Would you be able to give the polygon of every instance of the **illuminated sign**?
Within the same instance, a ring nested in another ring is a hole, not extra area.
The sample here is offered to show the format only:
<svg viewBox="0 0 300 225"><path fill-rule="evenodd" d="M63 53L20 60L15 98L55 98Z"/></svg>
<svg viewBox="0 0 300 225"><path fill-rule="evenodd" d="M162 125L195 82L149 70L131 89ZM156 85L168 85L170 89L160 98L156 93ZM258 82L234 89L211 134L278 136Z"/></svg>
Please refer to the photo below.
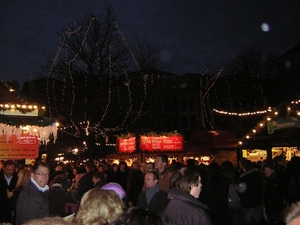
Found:
<svg viewBox="0 0 300 225"><path fill-rule="evenodd" d="M9 137L8 135L4 134L3 133L1 137L0 135L0 158L5 159L27 159L25 158L33 159L37 158L39 154L39 142L37 137L33 135L23 135L17 136L13 134Z"/></svg>
<svg viewBox="0 0 300 225"><path fill-rule="evenodd" d="M179 135L175 135L171 136L141 136L140 139L140 149L146 151L154 151L158 150L163 151L179 151L183 150L183 136Z"/></svg>
<svg viewBox="0 0 300 225"><path fill-rule="evenodd" d="M136 141L135 137L130 137L132 138L119 138L118 141L118 148L119 152L126 153L131 153L135 151L136 149Z"/></svg>

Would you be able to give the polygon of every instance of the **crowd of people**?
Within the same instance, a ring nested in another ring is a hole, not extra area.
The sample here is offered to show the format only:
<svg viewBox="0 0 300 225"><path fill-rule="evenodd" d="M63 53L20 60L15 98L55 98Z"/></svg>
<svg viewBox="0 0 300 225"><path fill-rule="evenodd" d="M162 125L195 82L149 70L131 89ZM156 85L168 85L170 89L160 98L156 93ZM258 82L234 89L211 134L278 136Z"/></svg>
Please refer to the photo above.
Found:
<svg viewBox="0 0 300 225"><path fill-rule="evenodd" d="M167 156L162 154L156 156L154 163L139 162L133 162L130 168L124 161L117 164L100 163L97 167L92 160L81 164L76 163L64 164L52 164L39 160L32 165L23 166L12 160L1 160L0 165L0 224L23 225L50 224L101 225L117 225L122 224L135 225L168 225L172 224L185 225L199 224L204 225L278 225L283 224L294 225L300 223L300 157L294 157L287 163L282 155L263 162L252 162L244 158L240 159L238 165L233 165L229 160L219 164L212 161L209 165L199 164L195 159L190 159L184 164L177 162L172 162L169 166ZM229 186L233 186L237 194L239 203L237 208L228 203Z"/></svg>

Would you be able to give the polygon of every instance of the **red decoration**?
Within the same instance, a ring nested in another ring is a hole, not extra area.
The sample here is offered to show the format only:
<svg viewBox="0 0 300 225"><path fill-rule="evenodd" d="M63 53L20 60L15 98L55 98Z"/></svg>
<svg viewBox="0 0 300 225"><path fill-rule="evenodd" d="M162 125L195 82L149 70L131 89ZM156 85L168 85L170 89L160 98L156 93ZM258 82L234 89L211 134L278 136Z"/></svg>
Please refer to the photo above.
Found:
<svg viewBox="0 0 300 225"><path fill-rule="evenodd" d="M183 150L183 136L179 135L175 135L171 136L141 136L140 139L140 149L146 151L154 151L158 150L163 151L178 151Z"/></svg>
<svg viewBox="0 0 300 225"><path fill-rule="evenodd" d="M135 151L136 149L136 138L134 137L130 137L132 138L119 138L118 141L118 148L119 152L124 153L131 153Z"/></svg>

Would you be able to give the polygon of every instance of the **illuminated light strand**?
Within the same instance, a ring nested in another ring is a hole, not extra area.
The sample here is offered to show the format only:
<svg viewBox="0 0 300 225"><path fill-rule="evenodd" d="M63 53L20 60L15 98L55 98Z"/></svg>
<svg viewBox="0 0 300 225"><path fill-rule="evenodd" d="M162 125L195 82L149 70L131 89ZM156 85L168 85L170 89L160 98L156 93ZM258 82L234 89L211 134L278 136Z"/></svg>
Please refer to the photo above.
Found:
<svg viewBox="0 0 300 225"><path fill-rule="evenodd" d="M213 75L210 79L206 76L207 70L202 74L201 73L200 82L200 104L202 121L202 125L205 130L206 128L206 123L208 123L211 127L209 128L213 128L213 123L212 125L211 117L207 114L209 110L207 110L207 104L209 104L209 94L211 89L214 85L219 76L224 69L221 69L217 74ZM205 87L202 86L204 86L203 82L203 78L207 79L206 82Z"/></svg>
<svg viewBox="0 0 300 225"><path fill-rule="evenodd" d="M83 47L84 44L87 39L93 20L96 18L92 17L87 28L86 32L85 32L83 40L81 41L81 45L80 45L78 50L75 54L73 58L68 62L68 69L70 77L72 81L71 82L73 88L72 91L72 96L73 96L71 105L70 110L70 118L72 118L74 105L75 103L75 89L73 76L71 68L71 65L75 60L81 51L82 51Z"/></svg>
<svg viewBox="0 0 300 225"><path fill-rule="evenodd" d="M123 39L124 43L126 44L131 55L138 69L140 70L139 64L138 63L130 46L127 42L117 23L115 21L115 26L117 29L119 33Z"/></svg>
<svg viewBox="0 0 300 225"><path fill-rule="evenodd" d="M45 110L46 107L44 106L33 105L21 104L15 104L8 103L4 104L0 104L0 108L3 110L14 109L26 109L30 110L41 109Z"/></svg>
<svg viewBox="0 0 300 225"><path fill-rule="evenodd" d="M264 110L249 112L237 113L239 112L233 112L225 111L221 110L213 109L214 112L221 114L233 116L249 116L261 114L265 114L269 111L268 110Z"/></svg>
<svg viewBox="0 0 300 225"><path fill-rule="evenodd" d="M278 112L277 110L273 110L270 106L269 108L268 106L267 113L270 113L270 114L264 118L264 120L259 122L244 138L247 139L249 139L253 136L251 135L255 135L260 132L260 131L265 125L267 123L273 120L272 118L276 118L278 116ZM296 104L300 103L300 100L296 100L298 101L291 101L291 104ZM288 105L287 108L288 111L291 110ZM244 142L240 141L239 144L242 145L243 143ZM295 114L298 116L300 116L299 112ZM272 113L274 116L269 115L271 114Z"/></svg>
<svg viewBox="0 0 300 225"><path fill-rule="evenodd" d="M142 112L143 106L147 96L147 75L144 75L142 71L142 73L144 84L144 97L142 101L141 102L139 110L135 118L135 119L132 120L132 123L136 122L136 121L140 116ZM117 23L115 23L115 25L118 30L118 31L127 47L138 69L139 71L140 69L140 67L138 63L130 46L126 40Z"/></svg>
<svg viewBox="0 0 300 225"><path fill-rule="evenodd" d="M67 44L63 44L68 37L68 41L71 36L82 29L81 25L76 31L73 27L73 32L68 32L72 29L70 27L65 34L61 37L60 42L61 43L60 48L57 52L57 56L54 61L53 66L54 67L64 46L65 48L65 59L67 67L67 74L64 74L63 80L64 80L63 100L64 100L65 92L67 82L67 77L69 77L72 89L72 97L70 111L70 116L72 125L71 127L78 129L74 122L73 117L73 113L76 96L75 90L74 75L71 68L71 65L75 60L80 52L87 44L83 41L81 42L80 51L78 51L73 58L68 59L68 50L69 46ZM88 123L86 128L90 130L94 130L96 134L104 134L108 131L114 131L122 129L127 120L132 109L132 96L131 91L128 97L130 99L130 103L129 109L126 114L125 118L121 124L115 127L109 128L105 128L101 129L101 123L107 115L108 109L107 105L105 106L101 105L103 111L105 111L99 122L92 126ZM147 92L147 77L143 75L144 87L144 99L141 103L140 109L136 116L134 120L137 120L142 112L143 102L145 100ZM124 42L127 46L132 58L139 69L137 60L135 59L134 54L131 48L127 42L124 36L120 30L118 25L115 22L115 25L118 29L119 33L121 36ZM111 101L111 84L113 76L113 70L112 65L113 63L111 61L112 57L110 54L110 63L109 61L110 70L109 74L111 79L110 78L109 93L110 91L109 97L109 101ZM88 100L86 95L84 100L86 100L85 104L88 105ZM101 60L100 55L101 54L97 54L98 60ZM98 63L99 70L102 69L100 63ZM87 38L89 34L87 31L85 38ZM122 108L119 100L119 108ZM130 90L130 83L127 89ZM54 85L52 85L53 91L54 89ZM85 116L84 120L88 119ZM100 78L100 85L102 81ZM80 124L84 126L84 123ZM94 19L93 17L91 21ZM119 95L119 91L117 94ZM122 69L125 70L125 68ZM50 103L50 97L49 100Z"/></svg>
<svg viewBox="0 0 300 225"><path fill-rule="evenodd" d="M229 84L227 77L225 77L226 85L227 85L228 95L230 109L232 109L233 108L231 94Z"/></svg>
<svg viewBox="0 0 300 225"><path fill-rule="evenodd" d="M63 41L61 41L62 36L60 36L59 39L58 50L57 48L56 54L49 70L48 76L47 77L46 90L47 96L47 100L49 107L48 111L49 111L50 116L52 115L52 111L51 104L49 89L50 77L53 77L52 72L53 72L53 68L56 66L57 60L62 50L63 45ZM53 94L55 87L54 89L54 85L52 82L52 92Z"/></svg>

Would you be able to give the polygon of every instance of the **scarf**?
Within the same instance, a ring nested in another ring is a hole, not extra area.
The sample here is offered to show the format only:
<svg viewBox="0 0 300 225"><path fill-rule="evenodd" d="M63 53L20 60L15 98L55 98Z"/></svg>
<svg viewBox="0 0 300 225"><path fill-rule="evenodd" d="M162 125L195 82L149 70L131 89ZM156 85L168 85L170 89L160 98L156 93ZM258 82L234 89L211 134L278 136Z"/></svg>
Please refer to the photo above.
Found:
<svg viewBox="0 0 300 225"><path fill-rule="evenodd" d="M156 185L150 188L148 188L145 190L147 205L148 205L155 194L157 191L158 193L160 189L158 184L156 184Z"/></svg>

